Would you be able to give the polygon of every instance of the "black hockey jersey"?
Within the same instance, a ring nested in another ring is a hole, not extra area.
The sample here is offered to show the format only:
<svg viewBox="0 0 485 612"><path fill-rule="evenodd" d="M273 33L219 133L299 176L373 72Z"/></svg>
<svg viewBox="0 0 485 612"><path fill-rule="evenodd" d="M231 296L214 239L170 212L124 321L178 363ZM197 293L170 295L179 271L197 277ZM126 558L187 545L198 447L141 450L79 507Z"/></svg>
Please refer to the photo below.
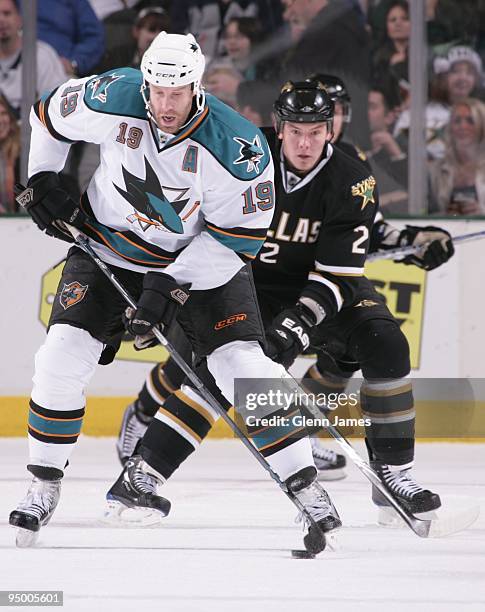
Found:
<svg viewBox="0 0 485 612"><path fill-rule="evenodd" d="M328 318L332 317L344 306L352 303L357 285L357 279L363 275L371 230L378 207L378 198L375 179L364 164L329 145L325 156L311 172L301 179L287 171L281 156L279 143L273 130L264 130L272 151L275 167L276 205L273 220L265 242L253 266L258 295L264 299L277 299L284 303L295 303L300 296L308 296L319 302L324 308Z"/></svg>

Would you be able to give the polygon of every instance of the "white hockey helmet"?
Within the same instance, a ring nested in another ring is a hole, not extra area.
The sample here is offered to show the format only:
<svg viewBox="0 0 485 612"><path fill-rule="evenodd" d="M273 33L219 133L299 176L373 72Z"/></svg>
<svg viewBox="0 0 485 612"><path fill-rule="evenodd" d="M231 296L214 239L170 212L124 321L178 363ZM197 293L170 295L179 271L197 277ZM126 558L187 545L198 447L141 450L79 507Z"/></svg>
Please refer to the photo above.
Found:
<svg viewBox="0 0 485 612"><path fill-rule="evenodd" d="M143 55L140 66L144 81L141 90L148 111L150 112L149 105L145 92L148 83L163 87L178 87L193 84L198 113L203 109L205 96L201 84L202 77L205 67L205 59L198 43L193 35L172 34L162 31L156 37Z"/></svg>

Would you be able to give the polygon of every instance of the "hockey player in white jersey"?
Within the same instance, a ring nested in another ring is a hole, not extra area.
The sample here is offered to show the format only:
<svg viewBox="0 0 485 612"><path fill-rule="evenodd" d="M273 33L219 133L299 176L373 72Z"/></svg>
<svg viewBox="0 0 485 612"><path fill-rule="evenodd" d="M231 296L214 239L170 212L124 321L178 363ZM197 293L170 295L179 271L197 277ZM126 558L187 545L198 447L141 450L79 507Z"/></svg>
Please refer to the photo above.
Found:
<svg viewBox="0 0 485 612"><path fill-rule="evenodd" d="M205 60L194 36L160 33L142 58L141 71L125 68L88 78L72 79L37 102L31 114L32 138L29 162L29 182L23 200L34 222L48 235L73 242L62 221L74 226L88 236L93 249L112 269L138 303L137 311L128 312L125 324L142 347L155 324L168 328L176 318L191 342L194 354L227 399L234 400L234 377L287 379L285 369L265 356L260 345L264 337L249 265L264 241L273 214L274 200L273 167L269 148L261 131L214 97L205 96L201 83ZM85 391L98 363L107 364L113 359L124 332L122 318L126 304L90 258L75 245L70 249L54 302L46 340L36 354L28 427L30 452L28 469L34 477L27 494L10 516L10 524L18 527L17 545L32 545L40 528L50 520L59 499L61 480L82 427L85 405ZM280 441L276 432L265 454L267 461L325 532L341 525L339 518L325 491L314 481L316 473L308 437ZM62 170L71 144L79 140L100 144L101 162L80 202L74 202L60 185L58 173ZM135 456L126 472L123 502L168 513L170 502L157 495L156 485L164 481L158 466ZM181 387L189 410L214 420L214 410L191 387ZM221 326L217 323L243 312L231 325Z"/></svg>

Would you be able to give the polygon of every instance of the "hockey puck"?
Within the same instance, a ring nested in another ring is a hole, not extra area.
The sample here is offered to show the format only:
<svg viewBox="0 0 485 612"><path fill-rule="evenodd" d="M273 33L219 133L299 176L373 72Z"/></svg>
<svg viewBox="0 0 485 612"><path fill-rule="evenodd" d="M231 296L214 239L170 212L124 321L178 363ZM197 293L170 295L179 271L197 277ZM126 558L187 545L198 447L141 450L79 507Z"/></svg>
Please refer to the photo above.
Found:
<svg viewBox="0 0 485 612"><path fill-rule="evenodd" d="M306 550L292 550L291 553L292 558L303 559L314 559L316 555Z"/></svg>

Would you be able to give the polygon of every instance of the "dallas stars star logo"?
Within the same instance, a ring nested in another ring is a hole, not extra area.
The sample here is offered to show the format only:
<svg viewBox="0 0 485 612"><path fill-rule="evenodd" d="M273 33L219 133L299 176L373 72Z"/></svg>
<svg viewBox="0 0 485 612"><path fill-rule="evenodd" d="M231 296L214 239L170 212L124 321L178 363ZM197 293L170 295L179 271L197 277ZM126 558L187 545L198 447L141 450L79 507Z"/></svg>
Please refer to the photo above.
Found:
<svg viewBox="0 0 485 612"><path fill-rule="evenodd" d="M260 139L257 134L251 142L240 137L233 137L233 140L240 145L239 158L232 163L236 164L241 164L246 163L247 165L246 171L250 173L254 171L259 171L259 165L264 154Z"/></svg>
<svg viewBox="0 0 485 612"><path fill-rule="evenodd" d="M199 48L197 44L195 43L191 43L190 46L190 50L194 52L195 54L196 50L197 52Z"/></svg>
<svg viewBox="0 0 485 612"><path fill-rule="evenodd" d="M371 174L369 177L362 181L352 186L351 190L353 196L360 196L362 199L362 203L361 210L364 210L368 203L372 203L375 204L374 192L376 181L374 177Z"/></svg>

